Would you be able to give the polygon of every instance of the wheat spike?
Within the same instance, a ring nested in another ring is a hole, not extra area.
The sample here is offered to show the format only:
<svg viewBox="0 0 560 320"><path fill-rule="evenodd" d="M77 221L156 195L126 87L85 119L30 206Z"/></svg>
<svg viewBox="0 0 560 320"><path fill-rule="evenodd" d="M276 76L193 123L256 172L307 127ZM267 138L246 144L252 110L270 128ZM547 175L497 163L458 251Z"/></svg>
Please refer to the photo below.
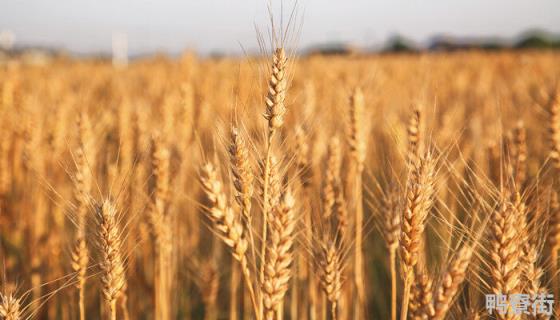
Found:
<svg viewBox="0 0 560 320"><path fill-rule="evenodd" d="M401 222L401 230L399 243L403 274L405 284L404 291L403 307L401 315L402 320L406 319L408 296L413 280L413 270L418 261L419 251L420 245L429 211L432 205L434 194L434 186L435 164L431 154L427 153L415 166L410 174L407 187L406 196L406 205Z"/></svg>
<svg viewBox="0 0 560 320"><path fill-rule="evenodd" d="M419 108L415 106L412 111L407 128L408 148L407 153L407 163L412 166L419 161L420 157L420 138L420 130L421 112Z"/></svg>
<svg viewBox="0 0 560 320"><path fill-rule="evenodd" d="M389 250L389 254L391 278L391 319L396 320L397 289L396 256L398 248L400 232L401 215L400 198L399 190L396 184L394 184L390 187L389 191L384 194L382 200L382 208L383 220L382 233L384 237L386 246Z"/></svg>
<svg viewBox="0 0 560 320"><path fill-rule="evenodd" d="M554 97L550 106L549 113L549 135L551 146L551 150L550 155L554 162L556 168L560 168L560 94L556 93Z"/></svg>
<svg viewBox="0 0 560 320"><path fill-rule="evenodd" d="M444 319L451 306L451 304L466 276L467 269L471 261L474 250L473 246L465 244L456 254L455 258L444 273L440 283L436 290L434 304L435 310L434 314L430 314L430 319Z"/></svg>
<svg viewBox="0 0 560 320"><path fill-rule="evenodd" d="M286 54L284 48L277 48L274 53L272 59L272 67L268 90L268 94L265 100L266 104L266 109L264 117L268 122L269 132L269 136L272 136L275 130L281 127L284 121L284 116L286 111L285 104L284 105L287 86L287 80L285 72L287 61Z"/></svg>
<svg viewBox="0 0 560 320"><path fill-rule="evenodd" d="M279 203L281 195L281 187L282 187L280 179L279 170L280 162L273 153L271 153L268 173L268 177L266 180L268 184L268 188L266 196L266 199L262 200L267 202L267 208L272 209ZM264 188L265 190L265 185L264 181L261 185L261 192L263 199L265 195ZM263 176L265 173L265 164L260 161L260 167L263 172Z"/></svg>
<svg viewBox="0 0 560 320"><path fill-rule="evenodd" d="M522 269L520 262L520 257L522 245L522 235L518 232L524 232L518 228L519 218L523 218L518 211L518 207L506 199L502 199L501 205L493 214L491 221L491 244L490 253L492 262L491 275L493 280L492 285L492 289L495 294L509 294L516 293L520 286L520 280ZM519 318L510 311L506 314L497 316L501 319L515 319Z"/></svg>
<svg viewBox="0 0 560 320"><path fill-rule="evenodd" d="M155 207L157 211L163 214L166 206L169 195L169 156L170 158L169 150L165 147L162 139L160 135L156 134L153 139L152 165L153 167L155 179L155 189L153 194Z"/></svg>
<svg viewBox="0 0 560 320"><path fill-rule="evenodd" d="M231 132L231 143L228 150L229 151L231 166L231 171L234 178L233 184L237 192L236 199L242 209L242 213L249 222L251 221L250 213L252 196L253 194L253 174L249 159L249 153L244 139L240 134L237 128L233 128Z"/></svg>
<svg viewBox="0 0 560 320"><path fill-rule="evenodd" d="M527 146L527 135L525 127L524 122L520 120L513 131L513 142L514 150L513 159L514 161L513 176L515 180L515 184L517 188L521 188L526 179L527 175L527 159L528 155Z"/></svg>
<svg viewBox="0 0 560 320"><path fill-rule="evenodd" d="M401 208L399 204L400 198L399 189L393 184L388 191L388 192L383 195L382 202L383 226L383 234L386 246L390 250L397 250L400 232L401 215L400 213Z"/></svg>
<svg viewBox="0 0 560 320"><path fill-rule="evenodd" d="M238 261L246 265L246 258L245 254L247 249L248 244L244 237L244 228L239 218L229 206L225 195L222 189L222 183L219 181L217 171L211 163L208 163L202 167L200 178L203 188L210 203L210 207L207 211L209 217L212 221L217 232L224 242L233 250L232 253Z"/></svg>
<svg viewBox="0 0 560 320"><path fill-rule="evenodd" d="M22 319L21 304L20 300L11 294L4 295L0 293L0 316L5 320L18 320Z"/></svg>
<svg viewBox="0 0 560 320"><path fill-rule="evenodd" d="M363 172L366 155L366 140L364 124L365 124L364 113L364 99L363 94L360 88L355 88L353 93L350 98L350 108L349 113L350 121L348 139L348 143L350 148L350 152L357 165L357 169L359 173Z"/></svg>
<svg viewBox="0 0 560 320"><path fill-rule="evenodd" d="M295 130L295 156L296 166L298 171L298 175L302 184L304 188L308 188L311 186L313 178L313 172L312 167L310 161L310 153L309 149L308 138L306 137L304 129L299 125Z"/></svg>
<svg viewBox="0 0 560 320"><path fill-rule="evenodd" d="M290 266L293 260L293 254L292 249L295 224L294 209L295 200L289 189L284 194L280 203L269 215L268 220L270 234L265 258L264 281L262 285L265 319L272 320L283 300L291 277L291 270Z"/></svg>
<svg viewBox="0 0 560 320"><path fill-rule="evenodd" d="M100 264L102 271L102 277L101 279L104 297L108 304L112 320L116 320L116 305L117 299L121 296L126 285L124 262L122 256L121 232L118 223L117 213L116 209L109 200L105 200L97 209L99 221L99 238L102 255Z"/></svg>
<svg viewBox="0 0 560 320"><path fill-rule="evenodd" d="M332 137L328 146L327 163L322 193L323 203L323 211L326 218L330 217L332 214L336 199L335 189L339 183L340 170L342 157L341 159L340 140L336 137Z"/></svg>
<svg viewBox="0 0 560 320"><path fill-rule="evenodd" d="M322 287L326 295L328 300L331 304L331 312L333 320L337 318L337 305L341 295L343 281L342 277L343 271L343 264L339 252L335 243L334 242L330 242L322 245L321 251L319 257L320 275Z"/></svg>
<svg viewBox="0 0 560 320"><path fill-rule="evenodd" d="M239 261L243 275L248 287L253 305L254 311L258 319L260 319L259 311L260 309L257 305L253 287L251 280L251 275L246 254L248 247L248 243L244 235L244 227L239 216L237 216L227 202L227 198L223 191L222 183L218 178L218 174L213 164L209 162L202 167L200 174L200 181L207 197L210 202L210 206L207 211L207 215L213 223L214 229L225 244L232 249L232 256Z"/></svg>

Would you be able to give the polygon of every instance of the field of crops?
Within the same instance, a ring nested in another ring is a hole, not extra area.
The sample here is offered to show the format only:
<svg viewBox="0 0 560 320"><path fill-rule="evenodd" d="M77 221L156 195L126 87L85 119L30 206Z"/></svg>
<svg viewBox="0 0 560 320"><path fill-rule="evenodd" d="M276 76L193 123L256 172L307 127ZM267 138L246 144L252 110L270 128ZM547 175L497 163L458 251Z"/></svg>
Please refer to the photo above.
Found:
<svg viewBox="0 0 560 320"><path fill-rule="evenodd" d="M560 157L560 52L550 51L510 51L297 57L281 48L262 57L204 58L188 53L173 59L160 56L135 60L125 67L115 67L109 61L58 57L37 66L17 58L0 65L0 318L8 320L33 319L260 319L550 319L538 306L543 294L560 295L558 256L560 248L560 204L558 200ZM489 316L487 295L527 295L527 314L515 315L513 307Z"/></svg>

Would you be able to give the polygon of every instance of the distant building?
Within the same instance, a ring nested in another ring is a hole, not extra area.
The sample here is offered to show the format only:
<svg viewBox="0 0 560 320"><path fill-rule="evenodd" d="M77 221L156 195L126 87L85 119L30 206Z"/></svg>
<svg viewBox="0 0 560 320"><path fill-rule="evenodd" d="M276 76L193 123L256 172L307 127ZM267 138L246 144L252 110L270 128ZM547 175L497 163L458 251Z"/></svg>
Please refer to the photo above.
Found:
<svg viewBox="0 0 560 320"><path fill-rule="evenodd" d="M15 41L15 35L12 31L8 30L4 30L0 31L0 49L7 51L12 49L14 45Z"/></svg>
<svg viewBox="0 0 560 320"><path fill-rule="evenodd" d="M118 67L122 67L128 65L128 39L126 33L113 33L112 40L112 61L114 66Z"/></svg>

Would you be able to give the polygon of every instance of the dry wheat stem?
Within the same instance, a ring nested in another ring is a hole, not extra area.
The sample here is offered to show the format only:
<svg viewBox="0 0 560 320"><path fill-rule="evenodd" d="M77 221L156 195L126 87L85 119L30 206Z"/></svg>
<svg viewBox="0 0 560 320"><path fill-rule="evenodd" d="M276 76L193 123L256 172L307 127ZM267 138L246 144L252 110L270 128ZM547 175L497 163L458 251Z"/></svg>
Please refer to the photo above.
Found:
<svg viewBox="0 0 560 320"><path fill-rule="evenodd" d="M363 222L364 218L363 205L363 194L362 177L366 155L366 145L364 103L364 98L361 89L356 87L350 99L350 108L349 112L350 116L349 136L348 136L350 151L353 161L354 168L351 172L355 175L352 180L355 205L355 240L354 247L355 251L354 272L354 280L358 298L355 302L355 310L357 318L361 318L365 307L366 298L365 295L365 284L363 258Z"/></svg>
<svg viewBox="0 0 560 320"><path fill-rule="evenodd" d="M154 235L156 248L156 258L154 262L154 267L156 271L155 278L155 311L158 319L169 319L171 316L171 308L170 304L171 298L171 285L173 268L170 263L172 251L172 229L170 217L167 211L169 192L169 151L164 145L162 137L157 133L153 136L152 147L153 148L151 157L155 186L150 211L150 221Z"/></svg>
<svg viewBox="0 0 560 320"><path fill-rule="evenodd" d="M71 264L72 268L77 275L77 285L79 300L78 302L79 306L80 319L85 320L85 289L89 256L86 240L86 223L88 203L88 198L91 191L92 179L91 166L93 166L94 158L91 151L91 135L89 122L87 114L83 113L79 115L77 123L78 129L78 142L79 146L75 153L75 160L76 170L74 178L74 192L76 203L76 215L78 219L75 244L72 253L72 260Z"/></svg>

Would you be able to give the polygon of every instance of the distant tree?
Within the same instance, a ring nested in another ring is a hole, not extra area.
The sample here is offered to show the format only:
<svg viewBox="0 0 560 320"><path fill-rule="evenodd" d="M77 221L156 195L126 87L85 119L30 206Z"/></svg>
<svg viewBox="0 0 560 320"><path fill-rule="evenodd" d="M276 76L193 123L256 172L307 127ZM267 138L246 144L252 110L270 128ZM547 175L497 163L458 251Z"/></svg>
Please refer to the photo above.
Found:
<svg viewBox="0 0 560 320"><path fill-rule="evenodd" d="M409 40L399 35L398 35L391 37L392 38L388 41L388 45L385 47L384 51L389 52L415 52L418 50L417 49L413 43Z"/></svg>
<svg viewBox="0 0 560 320"><path fill-rule="evenodd" d="M542 32L532 32L523 37L515 44L515 48L536 48L540 49L547 48L560 48L560 41L556 36L556 38L550 35L548 35Z"/></svg>

